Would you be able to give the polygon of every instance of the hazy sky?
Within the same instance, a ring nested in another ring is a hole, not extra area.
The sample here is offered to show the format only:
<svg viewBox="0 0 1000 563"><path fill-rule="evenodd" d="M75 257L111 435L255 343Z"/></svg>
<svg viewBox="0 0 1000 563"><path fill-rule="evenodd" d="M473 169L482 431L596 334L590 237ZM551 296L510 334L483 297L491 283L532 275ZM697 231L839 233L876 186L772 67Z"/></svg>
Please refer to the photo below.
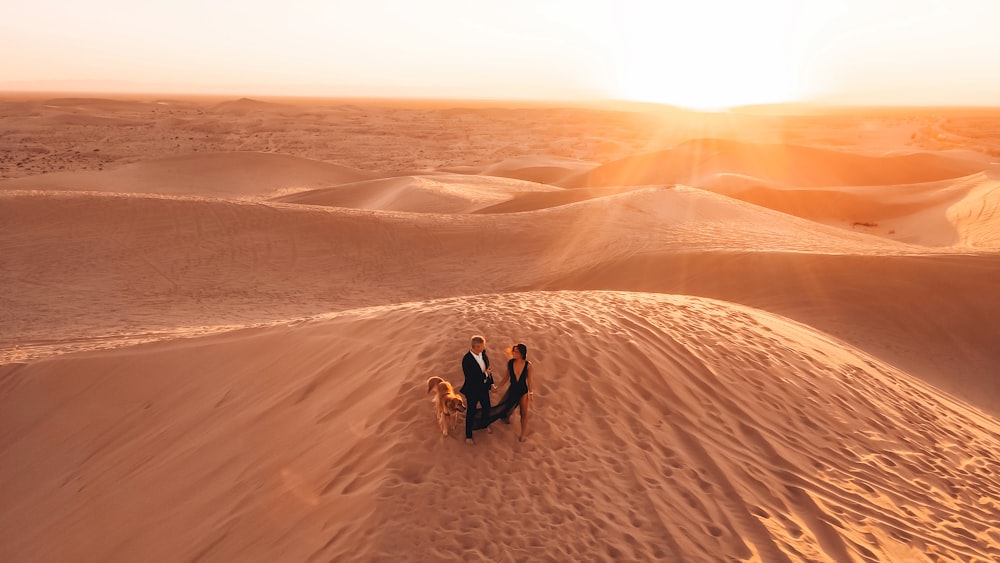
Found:
<svg viewBox="0 0 1000 563"><path fill-rule="evenodd" d="M679 1L571 0L425 0L139 1L0 0L0 89L83 89L242 94L479 98L611 98L650 101L702 108L758 103L817 100L840 103L1000 105L1000 0L811 0Z"/></svg>

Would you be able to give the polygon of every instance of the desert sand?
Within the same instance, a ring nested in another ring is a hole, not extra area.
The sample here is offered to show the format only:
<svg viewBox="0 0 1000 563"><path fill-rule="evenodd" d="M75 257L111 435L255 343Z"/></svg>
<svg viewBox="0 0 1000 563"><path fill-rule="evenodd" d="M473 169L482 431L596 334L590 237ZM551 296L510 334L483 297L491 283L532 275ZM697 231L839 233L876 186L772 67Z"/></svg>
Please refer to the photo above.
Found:
<svg viewBox="0 0 1000 563"><path fill-rule="evenodd" d="M998 561L1000 549L1000 113L983 109L788 109L702 114L644 106L559 107L552 105L364 100L145 99L10 94L0 97L0 494L0 559L7 561ZM537 373L528 441L518 443L519 418L477 434L474 447L438 431L424 381L435 374L461 386L460 358L475 333L485 334L495 365L503 366L503 348L524 341Z"/></svg>

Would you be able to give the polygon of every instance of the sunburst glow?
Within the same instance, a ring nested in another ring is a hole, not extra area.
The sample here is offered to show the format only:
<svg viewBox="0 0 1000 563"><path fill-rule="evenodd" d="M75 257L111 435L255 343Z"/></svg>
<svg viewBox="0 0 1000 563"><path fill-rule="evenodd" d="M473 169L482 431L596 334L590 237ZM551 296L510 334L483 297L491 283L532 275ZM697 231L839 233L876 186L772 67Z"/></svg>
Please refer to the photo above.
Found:
<svg viewBox="0 0 1000 563"><path fill-rule="evenodd" d="M621 11L618 20L618 41L615 47L617 69L614 94L621 98L666 103L699 109L719 109L736 105L790 101L798 98L797 69L802 50L797 47L800 38L793 23L799 14L794 5L746 3L725 7L716 2L652 4Z"/></svg>

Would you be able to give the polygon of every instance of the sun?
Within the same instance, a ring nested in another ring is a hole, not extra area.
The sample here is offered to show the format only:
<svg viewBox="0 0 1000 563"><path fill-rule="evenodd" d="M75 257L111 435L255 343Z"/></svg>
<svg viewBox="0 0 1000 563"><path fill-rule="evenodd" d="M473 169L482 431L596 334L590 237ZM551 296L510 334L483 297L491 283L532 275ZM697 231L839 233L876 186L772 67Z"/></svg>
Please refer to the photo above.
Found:
<svg viewBox="0 0 1000 563"><path fill-rule="evenodd" d="M798 37L794 29L785 25L794 8L779 14L758 7L714 2L654 5L627 5L617 12L614 52L615 72L611 89L616 97L639 101L663 103L701 110L716 110L751 104L795 101L798 88Z"/></svg>

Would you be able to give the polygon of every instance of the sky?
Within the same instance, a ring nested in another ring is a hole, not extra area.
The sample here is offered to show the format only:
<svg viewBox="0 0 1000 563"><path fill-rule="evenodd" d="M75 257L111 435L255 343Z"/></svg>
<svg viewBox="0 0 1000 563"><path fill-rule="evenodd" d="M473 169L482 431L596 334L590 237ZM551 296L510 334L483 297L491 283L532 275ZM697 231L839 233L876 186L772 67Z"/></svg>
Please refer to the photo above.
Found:
<svg viewBox="0 0 1000 563"><path fill-rule="evenodd" d="M361 97L493 99L617 99L662 103L697 109L719 109L741 105L792 102L879 105L1000 105L1000 0L922 0L752 1L509 0L489 2L474 0L241 0L142 0L32 0L0 0L0 89Z"/></svg>

